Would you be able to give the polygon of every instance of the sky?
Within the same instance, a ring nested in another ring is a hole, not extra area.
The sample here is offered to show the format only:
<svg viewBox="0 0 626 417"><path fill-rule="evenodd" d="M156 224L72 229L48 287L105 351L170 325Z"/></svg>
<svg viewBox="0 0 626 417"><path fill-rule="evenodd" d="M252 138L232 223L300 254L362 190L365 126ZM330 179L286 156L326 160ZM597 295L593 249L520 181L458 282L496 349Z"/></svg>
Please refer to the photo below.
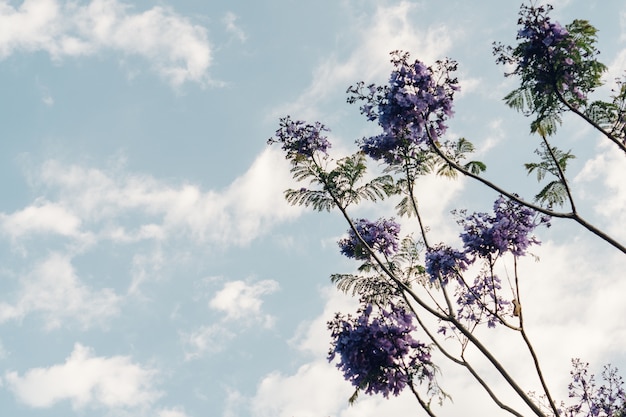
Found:
<svg viewBox="0 0 626 417"><path fill-rule="evenodd" d="M326 323L336 311L353 312L357 301L331 287L330 274L353 272L358 265L340 256L336 243L348 228L337 213L317 213L285 203L282 191L296 185L278 148L266 145L284 115L329 125L334 156L355 152L354 141L378 130L345 101L347 87L359 81L385 83L390 72L389 52L401 49L429 64L448 56L458 61L460 89L448 135L470 139L488 168L484 176L530 200L540 187L523 169L539 142L529 134L529 120L503 105L502 97L516 86L493 61L492 42L514 42L519 2L495 0L467 1L281 0L245 1L0 0L0 294L0 408L3 416L306 417L364 417L384 415L421 415L416 402L408 394L387 400L363 395L352 407L347 403L353 389L326 359L329 342ZM521 265L527 325L554 391L565 400L570 358L581 357L596 373L608 362L626 368L625 258L613 248L569 222L556 220L551 228L537 232L543 243ZM578 119L567 117L554 142L577 155L568 172L582 216L626 243L626 191L623 155ZM612 81L626 69L626 4L617 0L558 0L552 17L564 24L581 17L599 28L600 60L610 67L598 97L609 97ZM454 209L488 211L497 195L470 180L451 181L428 177L416 184L432 240L458 245L458 228L449 212ZM488 405L488 398L459 368L444 366L440 381L454 398L436 411L440 416L501 414ZM482 335L528 390L537 389L537 381L528 372L528 358L516 348L520 341L492 330ZM356 208L354 217L392 216L393 202ZM478 366L496 387L502 383L485 364ZM413 226L403 219L404 231Z"/></svg>

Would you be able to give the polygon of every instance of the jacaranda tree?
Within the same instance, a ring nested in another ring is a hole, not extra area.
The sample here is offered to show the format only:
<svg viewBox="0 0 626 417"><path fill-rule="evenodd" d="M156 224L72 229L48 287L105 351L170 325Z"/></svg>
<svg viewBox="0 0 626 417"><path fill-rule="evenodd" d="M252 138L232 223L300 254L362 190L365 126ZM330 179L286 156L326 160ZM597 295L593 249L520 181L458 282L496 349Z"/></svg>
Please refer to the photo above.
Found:
<svg viewBox="0 0 626 417"><path fill-rule="evenodd" d="M335 274L331 278L340 290L358 296L361 306L356 315L338 314L327 323L332 341L328 357L356 389L349 401L355 401L359 393L388 397L409 389L428 416L436 413L431 401L445 402L448 396L438 368L444 360L462 367L501 409L516 416L626 416L626 393L616 369L608 365L597 381L584 362L573 358L568 399L554 398L524 321L524 294L520 294L518 263L540 241L534 233L538 227L549 227L555 217L570 220L605 242L610 250L626 253L624 245L580 215L566 173L572 152L559 149L550 142L566 113L573 113L613 143L615 151L626 157L626 85L621 80L609 101L590 101L590 94L600 87L606 67L597 60L596 30L588 21L576 20L564 26L550 19L551 7L532 4L521 6L516 45L494 44L495 61L513 70L505 75L519 78L519 87L503 98L507 105L531 118L530 132L538 138L537 161L525 164L526 171L536 174L541 186L534 199L526 199L486 178L486 164L468 158L475 147L465 138L452 138L446 132L459 86L454 74L458 63L445 59L430 66L400 51L391 52L393 70L386 86L359 82L348 89L348 103L358 103L366 120L378 123L381 133L357 141L358 152L338 160L331 158L326 125L284 118L270 143L280 144L291 164L293 177L305 186L285 191L290 204L309 206L316 210L338 211L348 224L347 236L338 242L341 253L359 263L354 274ZM420 197L414 187L425 175L466 176L497 192L492 212L455 211L460 233L457 243L432 242L420 209ZM479 328L500 328L520 337L507 336L509 343L521 343L528 352L529 371L535 374L540 389L532 393L521 385L481 339ZM375 219L352 218L350 211L362 201L378 201L389 198L398 199L396 216L413 218L420 233L404 235L394 217ZM503 401L475 365L473 358L476 352L494 369L521 401ZM384 167L382 174L373 178L366 173L369 160ZM513 273L507 284L499 274L504 264Z"/></svg>

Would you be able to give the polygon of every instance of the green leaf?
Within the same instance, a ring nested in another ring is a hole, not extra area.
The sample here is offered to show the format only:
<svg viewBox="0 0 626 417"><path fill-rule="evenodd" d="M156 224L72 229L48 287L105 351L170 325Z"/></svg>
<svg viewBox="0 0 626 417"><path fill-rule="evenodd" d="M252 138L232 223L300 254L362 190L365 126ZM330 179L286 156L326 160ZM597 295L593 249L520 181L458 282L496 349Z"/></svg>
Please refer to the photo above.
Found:
<svg viewBox="0 0 626 417"><path fill-rule="evenodd" d="M555 180L546 185L535 197L536 201L542 204L547 204L548 207L552 207L556 205L563 206L567 198L567 191L564 184L561 181Z"/></svg>
<svg viewBox="0 0 626 417"><path fill-rule="evenodd" d="M535 171L539 183L549 174L556 179L546 185L535 197L535 201L543 204L547 204L551 207L555 205L561 206L565 203L567 196L567 191L565 185L562 181L559 171L559 167L563 174L566 170L568 161L576 157L569 151L565 152L555 147L551 147L552 155L546 146L543 142L541 149L535 150L535 153L540 156L540 162L525 163L524 165L529 175Z"/></svg>
<svg viewBox="0 0 626 417"><path fill-rule="evenodd" d="M316 211L329 211L335 207L335 202L325 191L302 189L297 190L291 189L285 190L285 199L292 205L303 205L306 207L312 206Z"/></svg>
<svg viewBox="0 0 626 417"><path fill-rule="evenodd" d="M486 170L486 166L483 162L477 161L471 161L464 165L464 169L476 175L477 175Z"/></svg>

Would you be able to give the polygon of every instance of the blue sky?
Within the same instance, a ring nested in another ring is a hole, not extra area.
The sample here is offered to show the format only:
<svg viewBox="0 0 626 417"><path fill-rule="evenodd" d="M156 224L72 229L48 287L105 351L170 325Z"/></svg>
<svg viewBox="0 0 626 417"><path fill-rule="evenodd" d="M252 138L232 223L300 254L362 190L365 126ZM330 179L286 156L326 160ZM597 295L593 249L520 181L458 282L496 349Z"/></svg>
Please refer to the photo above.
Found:
<svg viewBox="0 0 626 417"><path fill-rule="evenodd" d="M418 415L414 401L404 396L387 401L365 397L349 408L350 387L325 359L328 343L325 323L336 310L353 310L355 302L330 287L329 274L352 271L356 266L339 255L336 243L346 228L336 213L313 213L285 204L281 191L294 185L279 150L265 145L284 114L329 125L336 156L354 151L354 140L376 131L345 100L345 88L358 81L384 83L390 69L388 53L399 48L428 63L447 56L459 61L460 94L449 134L472 139L488 169L485 176L530 198L539 186L522 171L538 142L528 135L528 120L502 105L501 98L516 85L495 64L491 52L492 41L513 42L519 3L510 1L303 1L285 0L216 2L198 1L44 0L0 1L0 190L0 408L6 416L296 417ZM626 311L623 255L566 222L556 221L552 229L541 231L540 262L525 262L528 326L557 392L564 393L570 357L583 357L596 370L609 361L626 369ZM625 242L626 171L619 155L579 121L569 117L554 142L578 155L569 172L584 216ZM621 1L555 0L554 17L563 23L583 17L599 28L600 59L609 66L608 81L626 70L626 7ZM448 212L456 207L487 211L497 196L475 183L427 178L417 186L433 239L453 243L459 233ZM439 414L445 416L481 409L487 399L457 368L443 369L443 383L455 397ZM524 356L492 333L484 335L529 389L537 388L525 372ZM379 207L365 206L353 213L359 216L389 215L392 202Z"/></svg>

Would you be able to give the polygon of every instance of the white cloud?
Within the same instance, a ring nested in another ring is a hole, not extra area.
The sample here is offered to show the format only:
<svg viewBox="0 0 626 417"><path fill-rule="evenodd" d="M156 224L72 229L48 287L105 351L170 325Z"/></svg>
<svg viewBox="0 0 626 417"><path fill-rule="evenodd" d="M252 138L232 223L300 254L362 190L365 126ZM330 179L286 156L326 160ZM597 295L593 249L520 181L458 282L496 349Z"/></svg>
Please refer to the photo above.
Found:
<svg viewBox="0 0 626 417"><path fill-rule="evenodd" d="M159 411L157 415L159 417L186 417L188 416L184 411L182 408L174 408L172 409L164 409Z"/></svg>
<svg viewBox="0 0 626 417"><path fill-rule="evenodd" d="M379 82L385 79L390 69L389 53L394 50L403 50L411 52L413 58L421 60L428 64L433 64L436 59L443 58L452 45L452 29L441 26L425 28L417 27L411 17L418 6L415 3L404 1L397 4L379 6L371 17L355 19L355 28L352 36L357 40L352 53L346 58L331 56L314 69L311 85L298 98L295 102L273 112L280 115L287 113L294 114L307 119L316 119L319 111L316 106L329 95L337 91L345 91L346 86L360 80Z"/></svg>
<svg viewBox="0 0 626 417"><path fill-rule="evenodd" d="M623 155L614 144L605 140L600 147L600 151L595 158L587 161L581 171L574 179L574 183L586 185L580 194L583 199L592 202L596 213L600 215L606 225L607 232L617 239L626 240L626 229L624 225L626 221L626 185L623 180L626 174L626 170L624 166Z"/></svg>
<svg viewBox="0 0 626 417"><path fill-rule="evenodd" d="M93 290L81 283L68 257L54 252L49 257L39 264L27 275L20 280L20 289L15 303L0 302L0 323L13 319L21 319L29 314L38 313L42 315L47 329L54 329L66 322L78 322L84 327L88 327L96 323L101 323L113 316L119 314L119 305L121 298L110 289Z"/></svg>
<svg viewBox="0 0 626 417"><path fill-rule="evenodd" d="M230 331L228 327L219 323L211 325L202 326L191 332L181 334L181 340L184 348L186 361L198 358L206 353L216 353L224 349L227 343L235 337L234 333Z"/></svg>
<svg viewBox="0 0 626 417"><path fill-rule="evenodd" d="M241 42L246 42L247 38L246 34L236 22L238 18L235 14L231 12L227 12L225 16L223 17L222 21L225 26L227 31L231 33Z"/></svg>
<svg viewBox="0 0 626 417"><path fill-rule="evenodd" d="M140 285L151 277L153 278L165 264L165 259L160 249L157 249L154 253L147 255L137 254L133 256L132 278L131 284L128 290L129 295L138 293ZM170 262L174 261L172 258Z"/></svg>
<svg viewBox="0 0 626 417"><path fill-rule="evenodd" d="M291 206L284 200L283 191L291 185L288 164L279 150L267 148L257 158L249 169L224 190L202 190L199 186L189 184L171 185L151 176L125 172L121 169L103 170L76 165L68 165L55 160L45 162L40 171L34 174L34 181L50 198L39 197L30 205L13 213L0 213L0 229L15 239L27 236L52 233L94 243L100 240L109 240L121 243L130 243L146 240L161 241L177 237L202 243L211 242L225 246L234 245L246 245L269 230L276 224L296 218L304 209ZM132 214L140 220L130 226L123 220Z"/></svg>
<svg viewBox="0 0 626 417"><path fill-rule="evenodd" d="M153 388L156 371L131 362L130 358L125 356L99 357L95 356L93 350L80 344L75 344L73 351L63 364L54 365L47 368L34 368L27 371L21 376L15 371L6 372L4 380L8 389L14 393L18 400L31 407L48 408L62 401L70 401L75 409L102 406L112 408L138 407L150 404L161 395Z"/></svg>
<svg viewBox="0 0 626 417"><path fill-rule="evenodd" d="M174 86L190 81L204 83L208 81L207 71L211 63L211 48L206 36L206 29L192 23L169 8L157 6L143 12L134 12L132 5L113 0L93 0L84 6L72 1L48 0L26 0L17 9L5 0L0 2L0 59L20 51L32 52L45 51L55 60L71 57L90 55L109 50L127 55L136 55L148 60L153 68Z"/></svg>
<svg viewBox="0 0 626 417"><path fill-rule="evenodd" d="M345 294L339 291L334 287L326 287L321 290L321 294L326 301L322 314L321 314L313 320L301 323L296 332L295 336L290 340L290 344L300 350L316 357L323 357L328 353L329 339L330 335L327 329L327 321L331 319L336 312L349 313L353 313L357 310L358 304L356 299Z"/></svg>
<svg viewBox="0 0 626 417"><path fill-rule="evenodd" d="M272 316L262 314L261 308L263 303L261 296L267 294L271 294L279 289L279 285L276 281L270 280L265 280L252 284L248 284L243 281L238 280L226 283L222 289L216 293L209 303L210 308L226 313L225 320L234 320L238 321L254 319L254 321L258 321L267 327L271 326L273 322Z"/></svg>
<svg viewBox="0 0 626 417"><path fill-rule="evenodd" d="M73 213L68 209L58 204L39 199L32 205L8 215L0 212L0 223L2 230L14 239L18 238L25 235L40 233L52 233L64 236L73 236L77 237L81 234L80 231L81 220Z"/></svg>
<svg viewBox="0 0 626 417"><path fill-rule="evenodd" d="M262 309L263 302L262 296L276 292L279 288L279 284L273 280L263 280L252 284L239 280L226 282L223 287L213 295L208 304L210 308L223 314L220 320L210 325L201 326L194 331L181 333L181 340L185 353L186 360L196 359L207 353L215 353L224 349L228 343L240 333L250 326L257 325L270 329L274 324L275 319L272 315L264 313Z"/></svg>
<svg viewBox="0 0 626 417"><path fill-rule="evenodd" d="M251 414L255 417L317 417L335 414L346 402L351 394L351 390L335 367L325 361L318 360L300 367L294 375L285 375L278 373L268 374L259 384L256 395L251 402Z"/></svg>

